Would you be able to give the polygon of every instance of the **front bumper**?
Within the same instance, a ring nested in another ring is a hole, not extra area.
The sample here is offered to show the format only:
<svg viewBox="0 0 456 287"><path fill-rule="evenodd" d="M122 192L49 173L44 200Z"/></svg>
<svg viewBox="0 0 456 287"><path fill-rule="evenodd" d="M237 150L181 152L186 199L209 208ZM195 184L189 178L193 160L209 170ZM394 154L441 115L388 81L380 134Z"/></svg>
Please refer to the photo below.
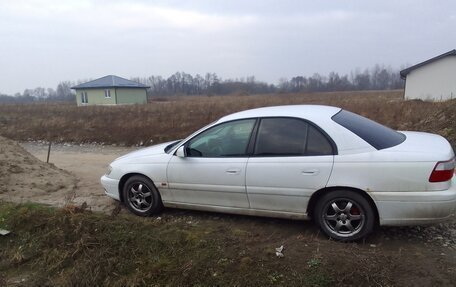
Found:
<svg viewBox="0 0 456 287"><path fill-rule="evenodd" d="M119 187L119 180L114 179L110 178L105 175L103 175L100 180L102 185L103 186L105 190L105 194L117 200L120 200Z"/></svg>
<svg viewBox="0 0 456 287"><path fill-rule="evenodd" d="M456 184L454 179L450 189L443 191L415 192L373 192L369 193L375 202L377 206L379 214L380 225L389 225L393 226L402 225L417 225L441 222L450 219L456 210Z"/></svg>

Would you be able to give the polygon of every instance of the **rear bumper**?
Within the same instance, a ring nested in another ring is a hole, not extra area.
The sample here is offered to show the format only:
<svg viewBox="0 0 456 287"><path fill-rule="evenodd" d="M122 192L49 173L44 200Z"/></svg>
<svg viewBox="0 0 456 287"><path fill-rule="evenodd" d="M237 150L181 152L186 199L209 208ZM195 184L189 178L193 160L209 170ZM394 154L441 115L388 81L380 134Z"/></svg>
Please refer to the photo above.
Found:
<svg viewBox="0 0 456 287"><path fill-rule="evenodd" d="M380 225L417 225L441 222L450 219L456 210L456 185L453 178L453 183L449 189L444 191L414 192L373 192L369 193L375 201L379 213Z"/></svg>
<svg viewBox="0 0 456 287"><path fill-rule="evenodd" d="M105 190L105 194L117 200L120 200L119 189L118 190L119 184L119 180L114 179L110 178L105 175L101 177L100 181Z"/></svg>

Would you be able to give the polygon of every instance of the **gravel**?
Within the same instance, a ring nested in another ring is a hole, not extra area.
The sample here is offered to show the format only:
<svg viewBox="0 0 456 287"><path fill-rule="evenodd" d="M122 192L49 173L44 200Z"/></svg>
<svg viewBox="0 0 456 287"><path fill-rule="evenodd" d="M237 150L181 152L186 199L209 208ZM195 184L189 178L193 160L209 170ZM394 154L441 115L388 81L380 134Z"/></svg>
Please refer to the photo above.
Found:
<svg viewBox="0 0 456 287"><path fill-rule="evenodd" d="M454 217L447 222L438 224L423 226L399 227L382 227L379 232L385 240L396 239L411 241L416 241L423 242L444 247L448 247L456 250L456 217L452 216Z"/></svg>

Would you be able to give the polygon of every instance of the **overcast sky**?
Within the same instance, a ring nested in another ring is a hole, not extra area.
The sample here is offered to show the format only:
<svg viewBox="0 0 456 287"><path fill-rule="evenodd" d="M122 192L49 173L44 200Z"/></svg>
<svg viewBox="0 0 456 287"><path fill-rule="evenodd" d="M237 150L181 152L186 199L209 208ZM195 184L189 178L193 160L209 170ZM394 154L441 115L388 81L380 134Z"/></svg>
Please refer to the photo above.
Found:
<svg viewBox="0 0 456 287"><path fill-rule="evenodd" d="M41 0L30 1L14 0L0 0L0 93L13 94L26 88L45 87L55 88L60 81L96 78L111 74L127 78L138 76L160 75L167 77L177 71L183 71L191 74L213 72L225 79L255 75L258 80L275 83L282 77L290 78L297 75L310 76L316 72L325 75L332 71L344 74L356 69L368 68L378 63L398 68L417 63L456 48L456 1L364 1L278 1L267 0L193 1L136 1L96 0L59 1Z"/></svg>

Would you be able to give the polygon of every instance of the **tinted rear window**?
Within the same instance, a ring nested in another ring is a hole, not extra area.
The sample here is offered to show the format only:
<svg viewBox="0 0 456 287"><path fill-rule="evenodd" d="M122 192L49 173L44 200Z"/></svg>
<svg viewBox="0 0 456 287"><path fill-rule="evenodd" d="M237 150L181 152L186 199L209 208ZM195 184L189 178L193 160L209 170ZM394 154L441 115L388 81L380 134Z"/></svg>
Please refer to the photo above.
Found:
<svg viewBox="0 0 456 287"><path fill-rule="evenodd" d="M333 147L327 138L315 127L301 119L291 118L263 118L260 123L257 136L254 154L257 156L311 156L334 155Z"/></svg>
<svg viewBox="0 0 456 287"><path fill-rule="evenodd" d="M306 146L308 124L303 121L291 118L267 118L262 120L259 129L256 143L255 154L258 155L295 156L304 155Z"/></svg>
<svg viewBox="0 0 456 287"><path fill-rule="evenodd" d="M334 121L346 128L364 140L378 150L387 148L395 146L401 143L406 139L405 135L391 129L380 124L376 122L356 114L343 110L338 113L332 117Z"/></svg>

